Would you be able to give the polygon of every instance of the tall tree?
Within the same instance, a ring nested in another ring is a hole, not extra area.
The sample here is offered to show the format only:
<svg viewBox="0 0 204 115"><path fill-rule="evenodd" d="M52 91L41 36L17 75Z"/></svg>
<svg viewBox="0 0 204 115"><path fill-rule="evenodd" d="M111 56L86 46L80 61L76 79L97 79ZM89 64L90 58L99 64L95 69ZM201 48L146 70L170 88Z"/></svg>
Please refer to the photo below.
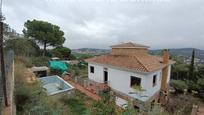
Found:
<svg viewBox="0 0 204 115"><path fill-rule="evenodd" d="M194 76L194 62L195 54L195 50L193 48L191 60L191 64L189 70L189 79L195 79Z"/></svg>
<svg viewBox="0 0 204 115"><path fill-rule="evenodd" d="M60 30L60 27L56 25L54 25L48 22L44 21L36 20L31 20L33 21L27 20L29 21L25 22L23 32L26 37L30 37L33 38L44 47L43 52L43 56L45 56L46 50L47 47L50 46L60 46L64 43L65 39L64 36L64 32Z"/></svg>

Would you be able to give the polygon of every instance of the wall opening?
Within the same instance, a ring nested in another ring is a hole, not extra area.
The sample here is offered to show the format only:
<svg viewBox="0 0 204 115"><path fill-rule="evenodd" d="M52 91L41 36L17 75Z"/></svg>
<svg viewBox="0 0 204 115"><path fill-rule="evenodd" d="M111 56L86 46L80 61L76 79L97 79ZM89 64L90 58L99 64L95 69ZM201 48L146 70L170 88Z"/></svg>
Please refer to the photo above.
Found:
<svg viewBox="0 0 204 115"><path fill-rule="evenodd" d="M108 81L108 72L106 71L104 71L104 83L107 83Z"/></svg>
<svg viewBox="0 0 204 115"><path fill-rule="evenodd" d="M153 78L153 87L156 86L157 82L157 75L154 75Z"/></svg>
<svg viewBox="0 0 204 115"><path fill-rule="evenodd" d="M90 66L90 73L94 73L94 67L92 66Z"/></svg>
<svg viewBox="0 0 204 115"><path fill-rule="evenodd" d="M131 76L130 86L132 87L137 86L141 86L141 78L138 78L134 76Z"/></svg>

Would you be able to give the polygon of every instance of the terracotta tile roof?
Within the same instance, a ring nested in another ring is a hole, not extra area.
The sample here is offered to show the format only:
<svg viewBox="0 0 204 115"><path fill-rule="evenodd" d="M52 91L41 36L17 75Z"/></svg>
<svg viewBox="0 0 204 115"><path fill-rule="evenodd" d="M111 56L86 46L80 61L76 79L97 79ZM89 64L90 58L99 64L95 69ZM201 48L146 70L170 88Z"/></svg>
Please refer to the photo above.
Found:
<svg viewBox="0 0 204 115"><path fill-rule="evenodd" d="M130 42L126 43L124 43L116 45L110 46L113 48L149 48L149 46L147 46L143 45Z"/></svg>
<svg viewBox="0 0 204 115"><path fill-rule="evenodd" d="M163 64L162 61L163 59L161 57L153 56L149 54L138 55L136 56L118 55L113 55L109 54L107 55L103 55L87 59L86 61L88 62L92 62L100 64L108 65L116 67L124 68L125 69L130 69L139 72L152 72L160 69L164 67L167 64ZM171 60L169 64L173 64L173 60L172 62Z"/></svg>

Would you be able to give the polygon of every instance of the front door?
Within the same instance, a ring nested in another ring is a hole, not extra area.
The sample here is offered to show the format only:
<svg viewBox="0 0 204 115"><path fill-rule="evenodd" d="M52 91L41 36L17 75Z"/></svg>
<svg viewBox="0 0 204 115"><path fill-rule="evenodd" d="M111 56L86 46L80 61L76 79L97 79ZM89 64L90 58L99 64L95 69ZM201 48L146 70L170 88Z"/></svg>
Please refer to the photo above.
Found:
<svg viewBox="0 0 204 115"><path fill-rule="evenodd" d="M107 83L108 81L108 72L106 71L104 71L104 83Z"/></svg>

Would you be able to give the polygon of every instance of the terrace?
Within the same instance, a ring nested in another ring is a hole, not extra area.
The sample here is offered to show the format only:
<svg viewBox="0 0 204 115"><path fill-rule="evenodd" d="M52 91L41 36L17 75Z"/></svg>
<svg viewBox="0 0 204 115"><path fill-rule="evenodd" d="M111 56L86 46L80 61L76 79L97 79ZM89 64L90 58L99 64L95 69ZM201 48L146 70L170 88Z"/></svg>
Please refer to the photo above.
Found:
<svg viewBox="0 0 204 115"><path fill-rule="evenodd" d="M71 84L79 90L84 93L88 96L95 100L101 100L101 99L100 95L104 92L109 90L108 84L103 83L99 83L89 79L86 77L75 77L73 78L67 75L62 78Z"/></svg>

